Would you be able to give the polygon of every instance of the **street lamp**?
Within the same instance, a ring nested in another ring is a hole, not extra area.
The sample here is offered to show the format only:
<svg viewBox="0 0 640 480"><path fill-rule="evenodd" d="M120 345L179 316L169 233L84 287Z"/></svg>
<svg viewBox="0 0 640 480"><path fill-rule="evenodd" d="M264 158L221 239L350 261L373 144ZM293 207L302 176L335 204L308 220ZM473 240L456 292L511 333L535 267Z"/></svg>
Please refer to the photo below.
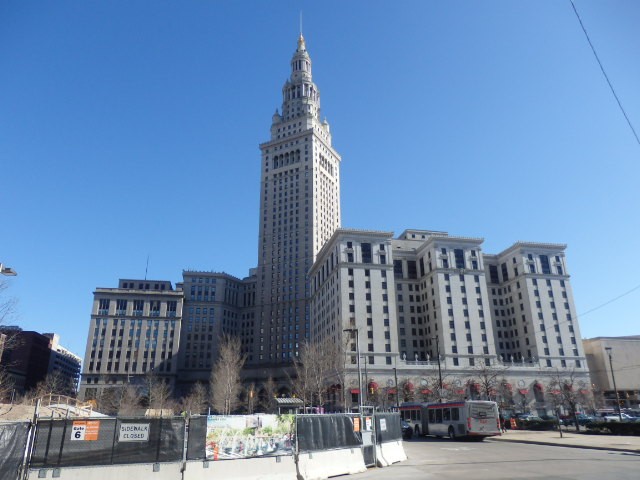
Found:
<svg viewBox="0 0 640 480"><path fill-rule="evenodd" d="M395 384L396 396L395 394L396 400L396 406L399 412L399 395L398 386L397 371L397 367L395 367L393 368L394 374Z"/></svg>
<svg viewBox="0 0 640 480"><path fill-rule="evenodd" d="M612 377L613 385L616 397L617 407L618 414L620 422L622 422L622 419L620 405L620 400L618 391L616 385L613 367L612 362L612 347L604 347L607 352L609 359L610 366Z"/></svg>
<svg viewBox="0 0 640 480"><path fill-rule="evenodd" d="M351 328L349 329L344 329L342 332L355 333L356 343L357 366L358 372L358 383L359 391L358 400L359 414L362 414L362 396L363 392L362 387L362 379L360 363L359 337L358 328Z"/></svg>
<svg viewBox="0 0 640 480"><path fill-rule="evenodd" d="M7 276L16 276L17 274L17 272L11 268L7 267L5 267L1 262L0 264L0 274Z"/></svg>

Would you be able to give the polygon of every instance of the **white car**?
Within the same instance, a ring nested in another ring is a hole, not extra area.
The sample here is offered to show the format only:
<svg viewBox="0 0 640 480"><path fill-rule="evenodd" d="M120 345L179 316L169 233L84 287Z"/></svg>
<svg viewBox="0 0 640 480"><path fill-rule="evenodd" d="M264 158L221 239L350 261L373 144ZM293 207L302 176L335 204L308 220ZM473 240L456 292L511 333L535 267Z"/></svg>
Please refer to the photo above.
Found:
<svg viewBox="0 0 640 480"><path fill-rule="evenodd" d="M604 416L603 418L605 422L620 422L620 418L624 422L632 422L636 420L636 418L628 415L624 413L621 413L620 416L617 414Z"/></svg>

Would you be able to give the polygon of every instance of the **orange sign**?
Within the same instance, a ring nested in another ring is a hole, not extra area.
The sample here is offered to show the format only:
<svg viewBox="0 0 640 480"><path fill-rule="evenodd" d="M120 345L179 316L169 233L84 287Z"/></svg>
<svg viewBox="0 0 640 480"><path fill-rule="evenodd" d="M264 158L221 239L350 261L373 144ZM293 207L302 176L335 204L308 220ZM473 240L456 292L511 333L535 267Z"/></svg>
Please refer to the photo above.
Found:
<svg viewBox="0 0 640 480"><path fill-rule="evenodd" d="M354 430L355 432L359 432L360 430L360 418L358 417L354 417Z"/></svg>
<svg viewBox="0 0 640 480"><path fill-rule="evenodd" d="M72 426L71 437L71 441L94 441L98 440L100 421L74 421Z"/></svg>

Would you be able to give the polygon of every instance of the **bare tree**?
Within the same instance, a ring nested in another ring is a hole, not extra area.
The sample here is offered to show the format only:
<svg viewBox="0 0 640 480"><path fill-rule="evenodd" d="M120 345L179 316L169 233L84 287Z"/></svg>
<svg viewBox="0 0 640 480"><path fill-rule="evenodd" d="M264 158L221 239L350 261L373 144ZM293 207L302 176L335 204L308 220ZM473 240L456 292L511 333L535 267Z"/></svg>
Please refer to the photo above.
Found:
<svg viewBox="0 0 640 480"><path fill-rule="evenodd" d="M294 363L294 376L291 380L294 392L303 402L304 406L311 405L324 406L327 400L329 385L344 380L344 364L340 346L335 344L331 339L327 338L319 342L303 342L300 351L300 359Z"/></svg>
<svg viewBox="0 0 640 480"><path fill-rule="evenodd" d="M576 430L580 432L580 426L577 417L578 406L588 401L587 396L583 394L578 381L576 372L573 369L564 371L557 370L551 377L547 386L548 393L547 398L557 409L561 406L566 408L574 420L576 426Z"/></svg>
<svg viewBox="0 0 640 480"><path fill-rule="evenodd" d="M14 382L6 369L0 366L0 403L10 401L12 394L14 390Z"/></svg>
<svg viewBox="0 0 640 480"><path fill-rule="evenodd" d="M11 322L14 318L16 313L17 299L6 294L9 287L9 283L7 280L0 278L0 326L5 325Z"/></svg>
<svg viewBox="0 0 640 480"><path fill-rule="evenodd" d="M73 389L71 380L63 376L58 372L54 372L46 375L44 379L37 383L35 387L27 393L27 398L41 398L52 395L68 395Z"/></svg>
<svg viewBox="0 0 640 480"><path fill-rule="evenodd" d="M498 364L488 365L483 363L472 368L472 372L469 380L479 389L478 393L482 399L489 400L495 400L497 396L499 388L501 384L501 380L508 369L508 366Z"/></svg>
<svg viewBox="0 0 640 480"><path fill-rule="evenodd" d="M267 413L275 413L276 409L276 404L275 400L276 392L276 384L273 377L269 376L263 386L264 395L262 396L260 404L261 408Z"/></svg>
<svg viewBox="0 0 640 480"><path fill-rule="evenodd" d="M293 362L293 376L289 377L293 392L293 394L303 402L303 409L313 404L314 378L314 361L317 356L317 349L313 344L306 342L302 342L300 348L300 357Z"/></svg>
<svg viewBox="0 0 640 480"><path fill-rule="evenodd" d="M141 407L142 395L139 388L131 384L127 384L120 389L120 392L114 393L113 397L115 410L119 416L132 416L138 413L138 411Z"/></svg>
<svg viewBox="0 0 640 480"><path fill-rule="evenodd" d="M258 401L256 387L255 383L251 382L246 389L246 408L248 414L253 414L256 408Z"/></svg>
<svg viewBox="0 0 640 480"><path fill-rule="evenodd" d="M211 397L210 402L215 410L224 415L230 415L240 404L240 394L242 390L241 375L241 371L247 357L242 354L240 338L224 335L219 342L219 356L212 370L210 378L210 393Z"/></svg>
<svg viewBox="0 0 640 480"><path fill-rule="evenodd" d="M182 398L180 404L180 410L192 414L198 415L206 411L208 394L207 389L201 382L196 382L191 389L188 395Z"/></svg>

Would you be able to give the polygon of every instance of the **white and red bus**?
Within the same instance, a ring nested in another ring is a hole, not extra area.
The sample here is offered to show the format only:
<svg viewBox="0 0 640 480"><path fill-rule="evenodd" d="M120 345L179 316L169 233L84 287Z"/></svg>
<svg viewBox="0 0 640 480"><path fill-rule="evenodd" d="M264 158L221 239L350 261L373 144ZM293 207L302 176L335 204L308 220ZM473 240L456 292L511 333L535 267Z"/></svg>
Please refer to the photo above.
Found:
<svg viewBox="0 0 640 480"><path fill-rule="evenodd" d="M423 428L422 419L422 415L423 407L427 403L411 402L407 402L400 405L399 409L402 420L406 421L411 427L415 435L419 435L424 432Z"/></svg>
<svg viewBox="0 0 640 480"><path fill-rule="evenodd" d="M452 439L467 437L481 440L489 436L496 436L501 434L498 408L496 402L488 401L467 400L463 401L440 403L424 403L420 404L412 403L400 405L401 416L414 428L415 433L442 437L447 436ZM420 418L420 423L416 422Z"/></svg>

